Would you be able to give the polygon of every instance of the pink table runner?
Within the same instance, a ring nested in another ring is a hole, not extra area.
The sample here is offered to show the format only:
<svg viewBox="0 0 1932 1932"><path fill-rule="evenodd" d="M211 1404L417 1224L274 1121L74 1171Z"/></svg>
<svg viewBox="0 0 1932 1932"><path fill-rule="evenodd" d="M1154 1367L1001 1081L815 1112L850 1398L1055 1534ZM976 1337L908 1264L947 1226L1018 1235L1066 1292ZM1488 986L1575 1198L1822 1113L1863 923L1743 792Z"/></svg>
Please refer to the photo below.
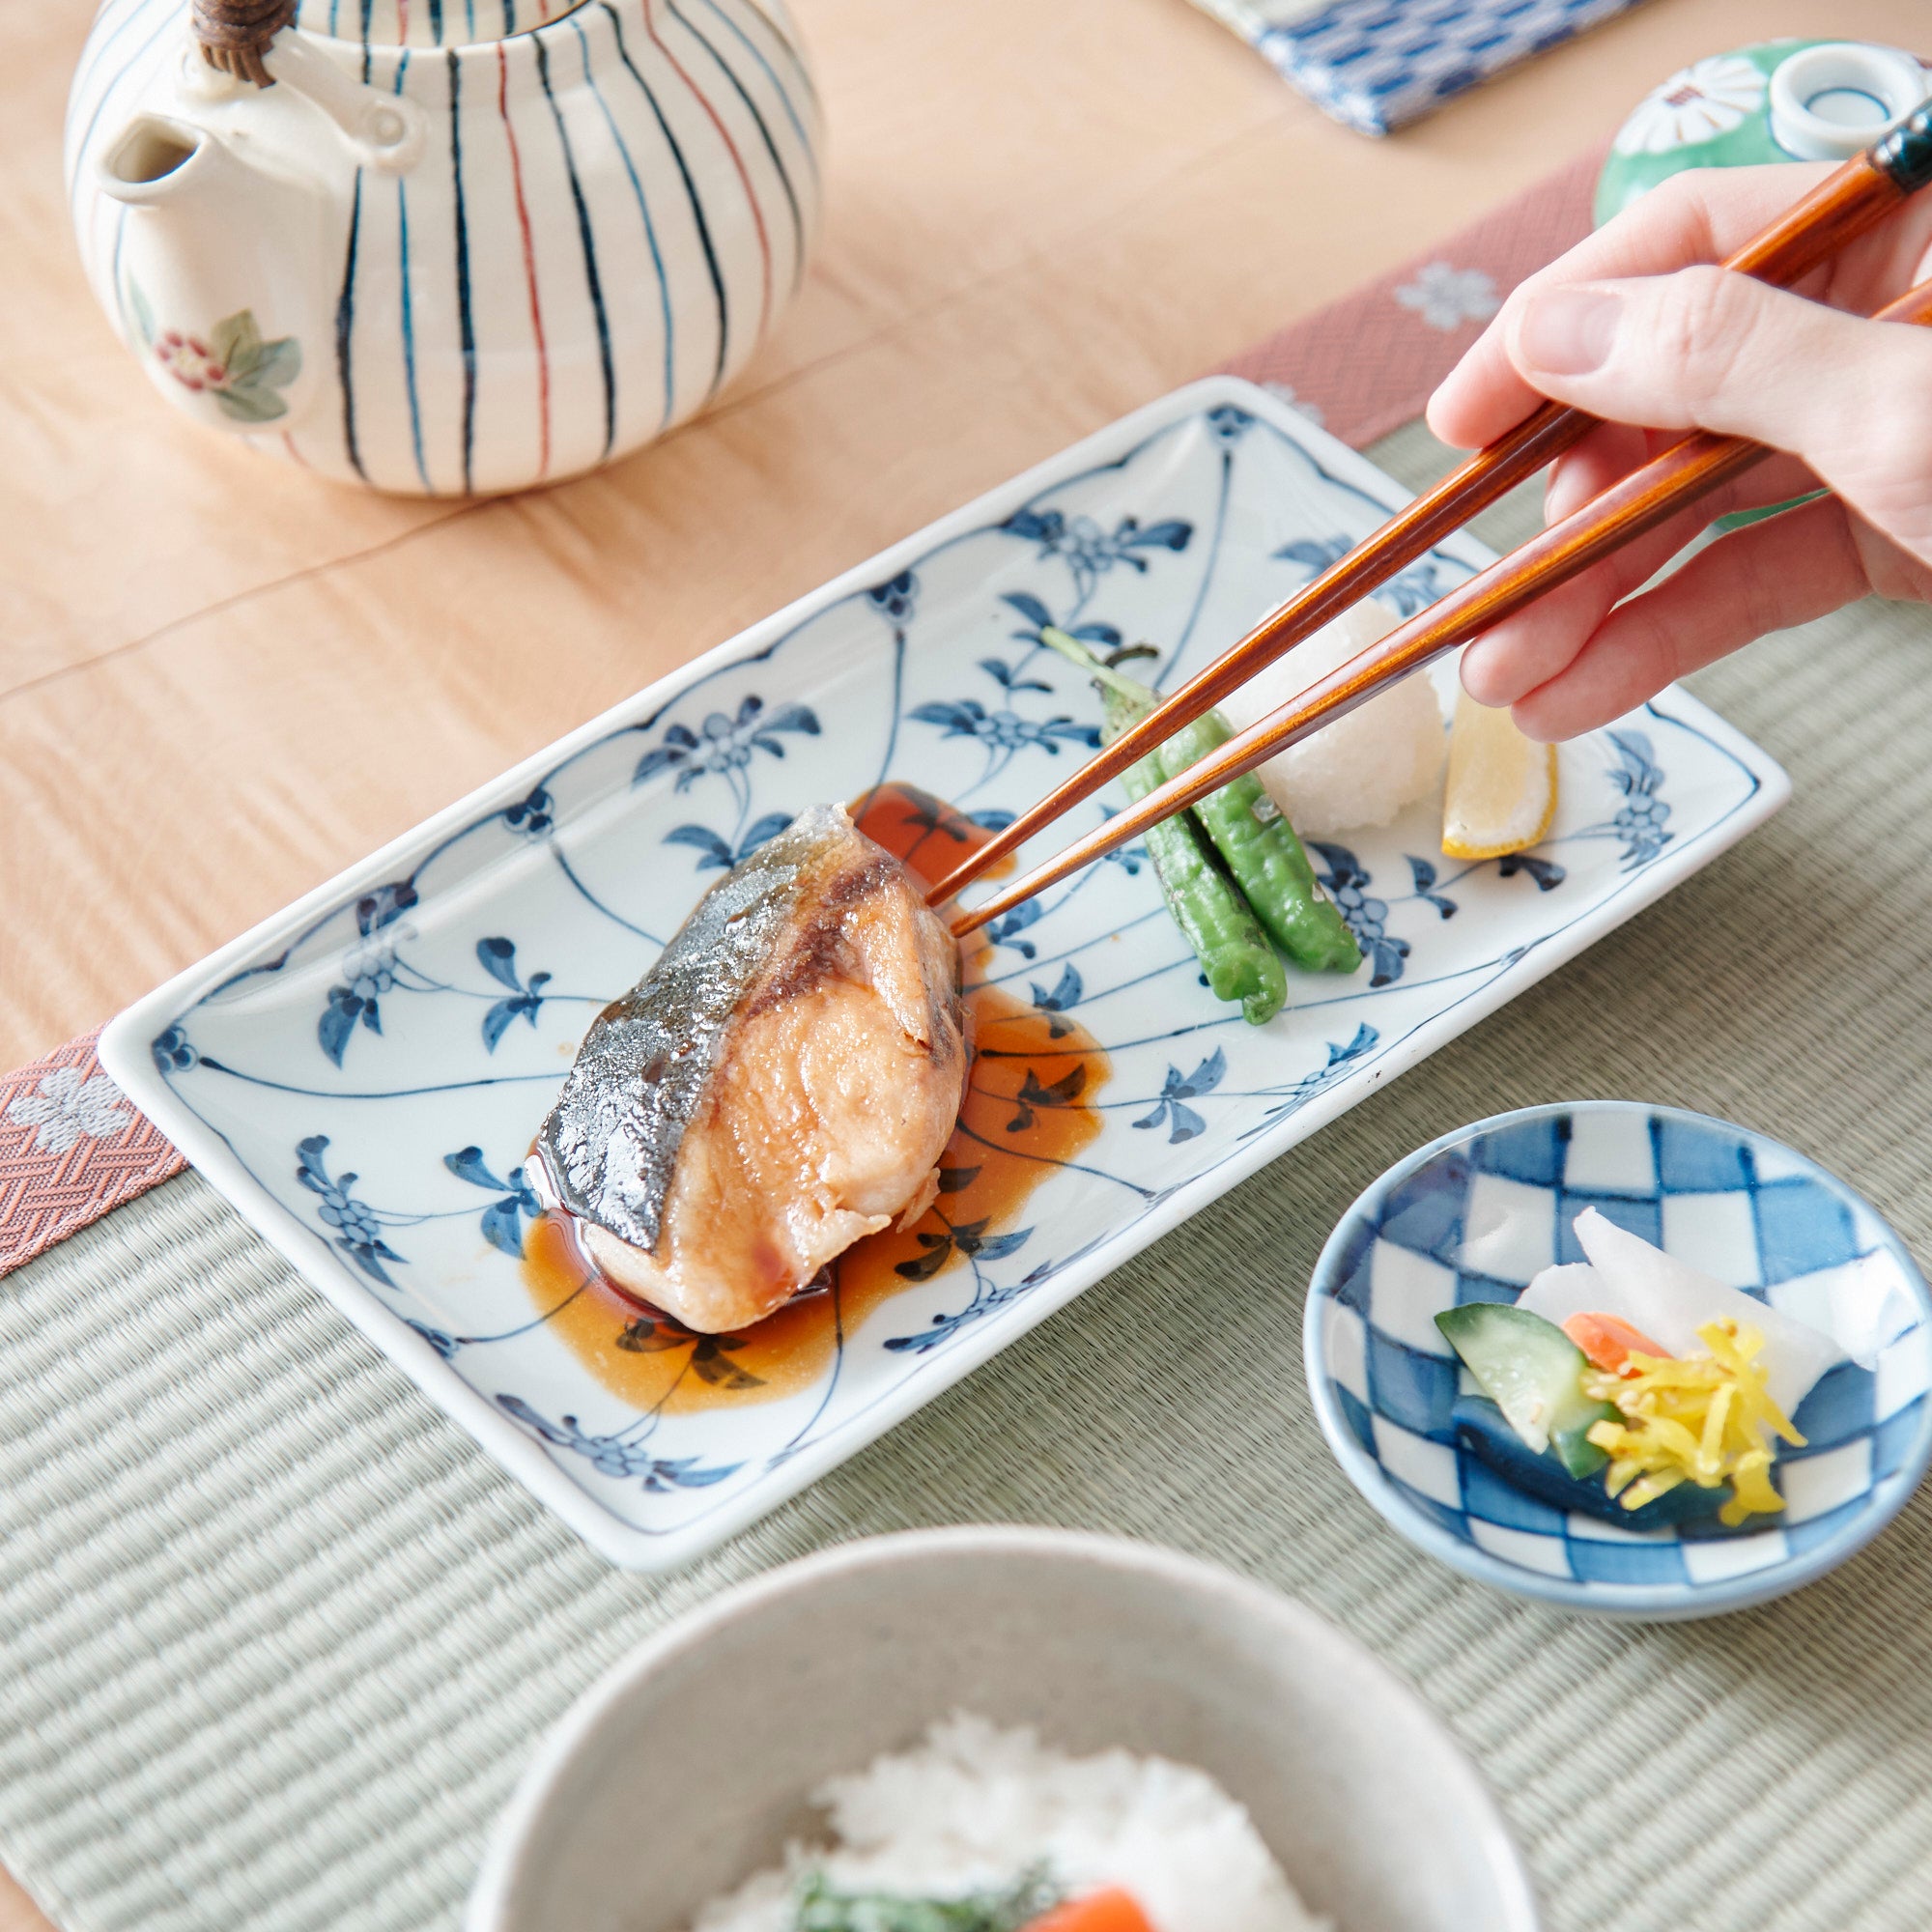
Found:
<svg viewBox="0 0 1932 1932"><path fill-rule="evenodd" d="M1270 386L1348 443L1359 448L1412 418L1515 284L1586 234L1600 155L1592 153L1465 229L1436 249L1267 338L1228 364L1229 372ZM96 1031L0 1079L0 1276L182 1170L186 1163L169 1142L126 1100L95 1057Z"/></svg>

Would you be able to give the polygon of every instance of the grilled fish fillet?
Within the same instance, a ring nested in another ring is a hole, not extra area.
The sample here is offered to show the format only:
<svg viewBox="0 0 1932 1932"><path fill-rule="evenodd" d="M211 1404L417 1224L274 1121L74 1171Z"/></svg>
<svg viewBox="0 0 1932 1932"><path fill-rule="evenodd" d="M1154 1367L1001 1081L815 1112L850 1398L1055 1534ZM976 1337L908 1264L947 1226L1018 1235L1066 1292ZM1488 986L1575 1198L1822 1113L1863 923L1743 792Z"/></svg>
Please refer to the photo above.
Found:
<svg viewBox="0 0 1932 1932"><path fill-rule="evenodd" d="M701 1333L734 1329L771 1314L857 1238L923 1212L937 1190L936 1166L960 1111L970 1052L956 947L904 865L857 831L842 807L812 807L712 887L641 981L596 1018L530 1158L531 1180L544 1201L576 1216L586 1252L611 1280Z"/></svg>

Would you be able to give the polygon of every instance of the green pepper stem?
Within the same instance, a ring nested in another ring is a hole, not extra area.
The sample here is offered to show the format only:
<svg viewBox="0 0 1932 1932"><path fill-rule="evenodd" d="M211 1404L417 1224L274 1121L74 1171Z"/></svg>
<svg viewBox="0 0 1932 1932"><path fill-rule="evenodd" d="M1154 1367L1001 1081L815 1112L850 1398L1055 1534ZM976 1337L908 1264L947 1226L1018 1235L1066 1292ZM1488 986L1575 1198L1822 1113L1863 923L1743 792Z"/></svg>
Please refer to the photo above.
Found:
<svg viewBox="0 0 1932 1932"><path fill-rule="evenodd" d="M1149 687L1123 675L1105 663L1082 641L1053 626L1043 626L1039 632L1040 641L1078 667L1089 671L1098 683L1144 711L1158 699Z"/></svg>

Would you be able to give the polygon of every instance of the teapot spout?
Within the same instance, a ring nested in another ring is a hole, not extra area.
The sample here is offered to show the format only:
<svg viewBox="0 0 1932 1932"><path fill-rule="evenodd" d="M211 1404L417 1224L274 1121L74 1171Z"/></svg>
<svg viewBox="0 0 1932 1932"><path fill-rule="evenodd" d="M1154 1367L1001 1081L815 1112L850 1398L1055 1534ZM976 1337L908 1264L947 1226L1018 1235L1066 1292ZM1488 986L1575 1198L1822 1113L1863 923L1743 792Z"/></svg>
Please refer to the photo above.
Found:
<svg viewBox="0 0 1932 1932"><path fill-rule="evenodd" d="M295 427L320 386L319 349L327 327L322 202L315 184L270 169L243 154L238 142L171 115L144 111L101 149L95 175L100 190L127 210L115 307L156 384L177 405L205 422L239 434Z"/></svg>
<svg viewBox="0 0 1932 1932"><path fill-rule="evenodd" d="M103 155L98 173L99 185L112 198L131 206L151 206L179 195L191 183L194 166L199 160L205 173L211 138L185 123L158 114L145 113L136 117Z"/></svg>

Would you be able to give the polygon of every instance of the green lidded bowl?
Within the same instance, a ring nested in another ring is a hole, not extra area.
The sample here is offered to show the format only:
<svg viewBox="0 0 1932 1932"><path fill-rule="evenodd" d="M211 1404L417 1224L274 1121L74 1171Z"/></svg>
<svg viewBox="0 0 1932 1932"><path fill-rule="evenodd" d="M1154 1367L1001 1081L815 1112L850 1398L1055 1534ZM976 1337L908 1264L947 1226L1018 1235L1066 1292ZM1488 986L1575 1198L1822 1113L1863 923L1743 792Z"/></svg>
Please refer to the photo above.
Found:
<svg viewBox="0 0 1932 1932"><path fill-rule="evenodd" d="M1644 98L1619 129L1598 182L1593 217L1600 226L1668 176L1691 168L1849 158L1932 95L1932 73L1918 58L1898 48L1858 42L1784 39L1703 58L1670 76Z"/></svg>

